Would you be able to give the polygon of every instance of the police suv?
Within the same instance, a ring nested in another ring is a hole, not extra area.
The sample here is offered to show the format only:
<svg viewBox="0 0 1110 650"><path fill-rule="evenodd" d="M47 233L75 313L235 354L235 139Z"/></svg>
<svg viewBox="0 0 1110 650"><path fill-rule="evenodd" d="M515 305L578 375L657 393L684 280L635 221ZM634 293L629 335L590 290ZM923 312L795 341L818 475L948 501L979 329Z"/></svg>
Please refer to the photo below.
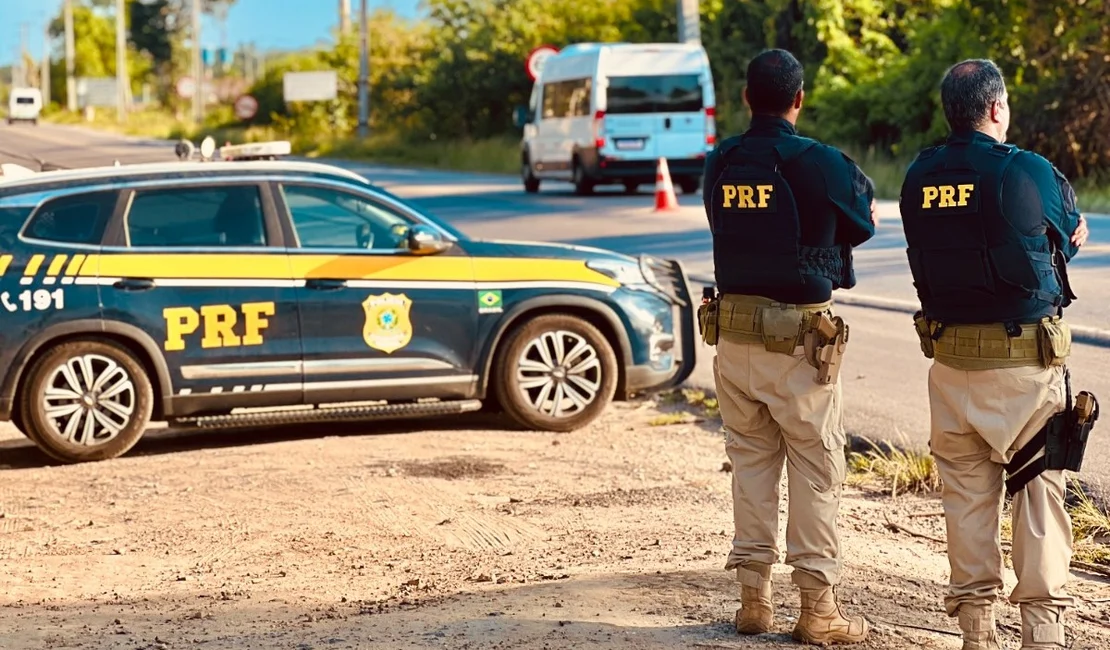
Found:
<svg viewBox="0 0 1110 650"><path fill-rule="evenodd" d="M352 172L324 164L264 160L266 147L224 147L219 161L142 164L0 176L0 420L10 420L48 455L66 463L119 457L135 445L152 419L193 426L224 426L442 415L473 411L489 400L526 428L571 431L595 419L612 399L678 385L691 374L695 362L693 306L688 281L679 262L622 256L603 250L548 244L474 240Z"/></svg>

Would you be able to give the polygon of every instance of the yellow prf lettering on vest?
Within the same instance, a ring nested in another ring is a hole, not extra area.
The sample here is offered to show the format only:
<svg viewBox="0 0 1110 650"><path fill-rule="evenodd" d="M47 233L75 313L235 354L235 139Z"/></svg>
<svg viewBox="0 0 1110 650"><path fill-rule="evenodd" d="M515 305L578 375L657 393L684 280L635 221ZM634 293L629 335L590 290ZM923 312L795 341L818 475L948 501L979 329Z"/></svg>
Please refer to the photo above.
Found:
<svg viewBox="0 0 1110 650"><path fill-rule="evenodd" d="M955 186L951 185L929 186L923 186L923 200L922 209L956 207L966 207L975 189L975 184L961 184ZM933 201L940 201L934 206Z"/></svg>
<svg viewBox="0 0 1110 650"><path fill-rule="evenodd" d="M733 208L733 201L738 199L736 207L742 209L767 208L774 189L774 185L723 185L722 190L723 197L722 208ZM758 192L758 203L755 199Z"/></svg>
<svg viewBox="0 0 1110 650"><path fill-rule="evenodd" d="M166 351L181 351L187 348L186 337L202 330L200 346L205 349L259 345L264 343L263 331L269 327L269 320L264 316L274 316L276 305L272 302L244 303L239 309L227 304L202 306L199 310L189 307L170 307L163 310L163 315L166 322L166 336L164 347ZM235 331L241 320L243 335Z"/></svg>

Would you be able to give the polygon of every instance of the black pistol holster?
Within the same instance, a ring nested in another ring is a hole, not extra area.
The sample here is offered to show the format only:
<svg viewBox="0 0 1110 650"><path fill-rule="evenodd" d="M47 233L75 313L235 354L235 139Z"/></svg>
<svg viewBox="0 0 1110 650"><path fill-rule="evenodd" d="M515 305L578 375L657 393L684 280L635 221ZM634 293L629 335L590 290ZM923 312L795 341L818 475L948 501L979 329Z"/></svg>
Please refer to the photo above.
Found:
<svg viewBox="0 0 1110 650"><path fill-rule="evenodd" d="M1080 470L1090 433L1099 416L1099 405L1094 395L1087 391L1080 391L1073 406L1069 371L1065 370L1066 397L1066 410L1053 416L1031 440L1017 452L1006 466L1007 475L1006 486L1007 492L1012 496L1045 470L1065 470L1076 472ZM1028 462L1043 448L1045 454L1033 462Z"/></svg>
<svg viewBox="0 0 1110 650"><path fill-rule="evenodd" d="M716 294L715 287L703 287L702 303L697 310L697 314L700 333L705 344L712 346L717 344L719 336L719 307L720 297Z"/></svg>

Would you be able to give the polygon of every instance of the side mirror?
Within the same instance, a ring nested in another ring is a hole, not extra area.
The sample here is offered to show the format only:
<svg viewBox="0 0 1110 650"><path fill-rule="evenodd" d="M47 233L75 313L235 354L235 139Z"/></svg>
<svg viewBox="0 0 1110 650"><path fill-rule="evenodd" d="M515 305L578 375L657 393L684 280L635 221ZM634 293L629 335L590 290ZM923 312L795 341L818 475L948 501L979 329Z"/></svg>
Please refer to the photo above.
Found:
<svg viewBox="0 0 1110 650"><path fill-rule="evenodd" d="M528 107L520 105L514 109L513 119L514 125L518 128L523 128L529 121L529 111Z"/></svg>
<svg viewBox="0 0 1110 650"><path fill-rule="evenodd" d="M407 237L408 248L412 252L418 255L424 255L440 253L448 249L451 245L449 241L445 240L439 232L426 226L416 225L409 229Z"/></svg>

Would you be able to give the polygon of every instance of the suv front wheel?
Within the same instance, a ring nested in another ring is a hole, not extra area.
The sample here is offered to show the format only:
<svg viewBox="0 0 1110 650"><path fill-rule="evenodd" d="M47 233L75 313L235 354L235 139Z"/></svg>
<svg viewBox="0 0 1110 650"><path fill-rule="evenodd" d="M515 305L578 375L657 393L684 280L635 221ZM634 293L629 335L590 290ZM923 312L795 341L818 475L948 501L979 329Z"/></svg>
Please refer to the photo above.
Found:
<svg viewBox="0 0 1110 650"><path fill-rule="evenodd" d="M617 360L611 345L596 327L578 318L567 315L545 315L530 319L510 334L500 353L493 378L495 395L506 413L524 427L536 430L567 432L583 427L598 417L613 399L617 381Z"/></svg>
<svg viewBox="0 0 1110 650"><path fill-rule="evenodd" d="M49 351L35 362L29 373L20 397L21 418L30 438L48 455L59 461L70 463L105 460L123 455L135 445L143 434L152 414L153 390L142 364L127 350L111 342L83 340L65 343Z"/></svg>

